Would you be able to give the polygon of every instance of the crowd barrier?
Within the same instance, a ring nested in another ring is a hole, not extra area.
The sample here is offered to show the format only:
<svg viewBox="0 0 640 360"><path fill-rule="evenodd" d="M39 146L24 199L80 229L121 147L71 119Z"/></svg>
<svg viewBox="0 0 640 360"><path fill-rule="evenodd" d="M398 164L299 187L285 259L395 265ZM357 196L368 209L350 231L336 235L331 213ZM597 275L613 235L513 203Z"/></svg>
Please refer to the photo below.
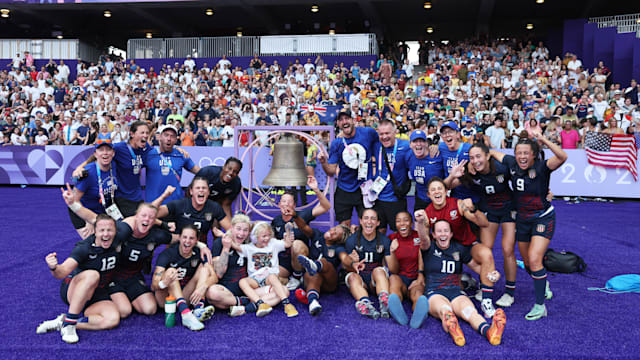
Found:
<svg viewBox="0 0 640 360"><path fill-rule="evenodd" d="M58 186L70 181L73 169L93 153L93 147L89 146L8 146L0 148L0 184L41 185L54 185ZM566 150L569 156L565 164L551 175L551 191L558 196L574 196L628 198L640 198L640 182L634 182L630 173L623 169L604 168L588 164L584 150ZM222 165L227 158L234 155L233 147L184 147L190 154L195 163L201 167L213 164ZM271 159L266 148L256 154L255 169L256 183L260 183L270 170ZM251 165L246 163L240 175L243 183L248 185ZM184 171L181 182L185 187L194 176ZM547 159L553 155L547 152ZM321 172L321 166L316 169Z"/></svg>

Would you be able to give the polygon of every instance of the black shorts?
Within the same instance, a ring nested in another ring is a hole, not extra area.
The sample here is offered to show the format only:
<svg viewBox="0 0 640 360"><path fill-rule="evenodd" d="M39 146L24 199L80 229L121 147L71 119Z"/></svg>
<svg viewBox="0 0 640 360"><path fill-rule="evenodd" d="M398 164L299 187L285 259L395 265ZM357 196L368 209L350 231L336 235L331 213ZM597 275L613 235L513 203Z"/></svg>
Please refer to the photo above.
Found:
<svg viewBox="0 0 640 360"><path fill-rule="evenodd" d="M353 210L355 207L358 217L364 208L361 191L358 189L353 192L348 192L337 187L334 195L334 208L337 222L341 222L352 218Z"/></svg>
<svg viewBox="0 0 640 360"><path fill-rule="evenodd" d="M118 208L122 214L124 218L131 216L134 216L136 212L138 207L144 200L137 201L133 201L122 197L116 197L115 202Z"/></svg>
<svg viewBox="0 0 640 360"><path fill-rule="evenodd" d="M410 285L416 278L413 279L408 277L404 275L398 275L404 284L407 288L408 289Z"/></svg>
<svg viewBox="0 0 640 360"><path fill-rule="evenodd" d="M407 202L405 197L404 199L393 202L387 202L378 200L375 204L374 208L378 213L380 223L379 228L386 229L388 224L392 231L396 232L395 218L397 214L403 211L407 211Z"/></svg>
<svg viewBox="0 0 640 360"><path fill-rule="evenodd" d="M283 268L287 270L292 275L294 270L293 270L291 262L292 262L291 249L292 248L287 248L283 251L279 252L278 257L279 265Z"/></svg>
<svg viewBox="0 0 640 360"><path fill-rule="evenodd" d="M128 278L116 280L108 285L108 290L109 294L121 292L125 293L130 302L132 302L140 296L146 293L150 293L151 291L149 287L146 284L141 273Z"/></svg>
<svg viewBox="0 0 640 360"><path fill-rule="evenodd" d="M517 219L516 224L516 240L519 242L530 242L533 236L541 236L550 240L552 238L555 231L555 211L551 211L548 215L540 218L536 218L527 220Z"/></svg>
<svg viewBox="0 0 640 360"><path fill-rule="evenodd" d="M444 288L446 289L442 289L428 290L426 293L427 298L429 298L434 295L439 295L443 296L449 300L450 302L454 300L456 298L460 296L466 296L466 294L459 288Z"/></svg>
<svg viewBox="0 0 640 360"><path fill-rule="evenodd" d="M77 215L70 209L68 209L70 219L75 229L80 229L86 226L86 222Z"/></svg>
<svg viewBox="0 0 640 360"><path fill-rule="evenodd" d="M502 223L515 222L517 212L514 210L510 211L498 210L500 211L490 209L484 212L489 222L501 224Z"/></svg>
<svg viewBox="0 0 640 360"><path fill-rule="evenodd" d="M224 287L230 291L234 296L244 296L243 292L239 286L239 282L224 282L217 284Z"/></svg>
<svg viewBox="0 0 640 360"><path fill-rule="evenodd" d="M414 212L418 210L422 210L426 209L431 202L430 200L428 201L426 201L417 197L415 197Z"/></svg>
<svg viewBox="0 0 640 360"><path fill-rule="evenodd" d="M111 300L109 292L105 287L99 287L94 290L93 296L87 301L83 307L83 311L88 307L95 303L107 300ZM71 274L62 280L60 287L60 294L61 298L65 304L69 305L68 297L67 295L70 284L73 277Z"/></svg>

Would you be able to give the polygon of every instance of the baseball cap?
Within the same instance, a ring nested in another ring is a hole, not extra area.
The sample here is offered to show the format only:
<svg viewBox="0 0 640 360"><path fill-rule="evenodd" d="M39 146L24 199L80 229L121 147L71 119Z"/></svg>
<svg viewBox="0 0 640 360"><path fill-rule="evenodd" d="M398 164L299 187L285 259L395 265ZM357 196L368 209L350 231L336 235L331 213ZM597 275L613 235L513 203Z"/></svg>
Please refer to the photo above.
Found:
<svg viewBox="0 0 640 360"><path fill-rule="evenodd" d="M113 145L110 139L97 139L95 145L95 149L97 149L102 146L105 145L111 147L109 148L113 148Z"/></svg>
<svg viewBox="0 0 640 360"><path fill-rule="evenodd" d="M421 130L416 130L411 133L410 140L412 142L418 139L422 139L422 140L426 141L427 139L425 132Z"/></svg>
<svg viewBox="0 0 640 360"><path fill-rule="evenodd" d="M352 116L352 114L350 110L346 109L341 109L343 110L340 110L336 118L337 119L338 119L343 115L348 116L350 119Z"/></svg>
<svg viewBox="0 0 640 360"><path fill-rule="evenodd" d="M459 127L457 123L453 121L447 121L441 126L440 131L442 132L443 129L447 127L452 129L457 132L460 131Z"/></svg>
<svg viewBox="0 0 640 360"><path fill-rule="evenodd" d="M168 124L160 127L158 131L159 133L163 133L166 130L173 130L177 135L178 133L178 131L176 127L172 125Z"/></svg>

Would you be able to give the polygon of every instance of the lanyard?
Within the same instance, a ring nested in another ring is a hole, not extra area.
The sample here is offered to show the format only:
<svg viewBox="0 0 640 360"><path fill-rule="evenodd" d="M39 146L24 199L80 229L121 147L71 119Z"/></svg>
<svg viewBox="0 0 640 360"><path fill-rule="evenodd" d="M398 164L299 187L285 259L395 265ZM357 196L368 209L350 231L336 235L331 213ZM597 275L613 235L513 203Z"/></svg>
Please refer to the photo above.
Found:
<svg viewBox="0 0 640 360"><path fill-rule="evenodd" d="M381 145L379 150L378 163L378 173L381 174L382 166L382 151L384 147L381 143ZM393 153L393 163L389 164L392 172L396 161L396 155L398 143L397 139L394 144ZM385 148L385 156L387 156L387 153Z"/></svg>
<svg viewBox="0 0 640 360"><path fill-rule="evenodd" d="M458 159L461 152L463 148L463 144L461 142L459 145L459 148L456 155L456 164L458 163Z"/></svg>
<svg viewBox="0 0 640 360"><path fill-rule="evenodd" d="M100 199L101 204L106 208L107 206L103 191L101 175L101 171L97 163L95 163L98 180L98 184ZM115 197L114 194L115 190L113 173L112 172L113 166L111 166L109 170L109 175L110 189L110 201L113 201Z"/></svg>
<svg viewBox="0 0 640 360"><path fill-rule="evenodd" d="M346 142L345 138L343 136L342 139L344 146L347 150L349 153L349 155L353 155L353 151L348 145ZM356 155L358 155L357 153Z"/></svg>
<svg viewBox="0 0 640 360"><path fill-rule="evenodd" d="M178 181L179 183L180 181L180 176L177 172L172 166L172 162L170 158L165 157L159 148L155 148L158 153L162 161L162 167L168 167L173 173L176 177Z"/></svg>
<svg viewBox="0 0 640 360"><path fill-rule="evenodd" d="M129 143L127 143L127 146L131 155L132 159L132 167L136 168L137 167L139 172L139 170L142 164L141 158L140 158L134 153L133 149Z"/></svg>

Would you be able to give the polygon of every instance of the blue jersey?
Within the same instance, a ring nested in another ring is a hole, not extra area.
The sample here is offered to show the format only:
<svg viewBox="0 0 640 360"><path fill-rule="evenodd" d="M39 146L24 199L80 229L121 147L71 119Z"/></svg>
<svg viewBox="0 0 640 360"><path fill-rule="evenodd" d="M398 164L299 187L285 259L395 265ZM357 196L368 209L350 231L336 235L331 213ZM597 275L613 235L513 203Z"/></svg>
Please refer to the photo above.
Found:
<svg viewBox="0 0 640 360"><path fill-rule="evenodd" d="M96 214L105 213L105 208L113 204L116 191L118 187L117 177L117 173L114 162L112 160L111 170L106 172L100 171L97 162L87 164L84 168L88 172L87 176L79 180L76 185L76 188L84 193L80 201L82 205L91 210ZM101 203L100 188L104 196L105 205Z"/></svg>
<svg viewBox="0 0 640 360"><path fill-rule="evenodd" d="M373 155L376 159L376 177L380 175L383 179L387 179L387 183L378 196L378 200L383 201L391 202L400 200L395 195L392 181L385 163L384 156L386 155L389 165L392 170L393 178L398 188L408 180L407 158L412 151L407 140L395 139L395 145L384 149L380 142L376 142L373 147Z"/></svg>
<svg viewBox="0 0 640 360"><path fill-rule="evenodd" d="M118 187L116 192L116 196L125 198L132 201L142 201L143 197L140 179L140 172L144 164L143 160L145 156L152 148L147 144L144 149L135 149L130 146L128 142L120 142L113 144L115 153L114 160L117 166L117 181Z"/></svg>
<svg viewBox="0 0 640 360"><path fill-rule="evenodd" d="M285 222L282 217L282 215L277 215L272 219L271 224L274 234L275 239L283 239L286 231L285 226L288 223L292 223L295 239L308 243L309 239L304 234L297 226L293 218ZM316 218L312 214L312 208L308 208L296 214L300 217L308 224Z"/></svg>
<svg viewBox="0 0 640 360"><path fill-rule="evenodd" d="M337 185L341 189L348 192L353 192L359 189L360 184L365 180L358 180L358 170L347 167L343 160L342 155L346 143L348 145L353 143L357 143L363 146L366 151L366 158L361 160L367 162L369 166L368 172L371 174L371 165L370 161L374 144L378 141L378 135L375 129L367 127L354 127L355 135L350 138L338 138L334 139L330 146L328 163L333 164L338 164L339 171Z"/></svg>
<svg viewBox="0 0 640 360"><path fill-rule="evenodd" d="M172 200L184 198L184 192L181 187L180 180L182 177L182 169L191 170L195 165L191 158L185 158L183 154L175 149L169 153L161 153L158 148L154 148L147 153L144 162L146 166L146 182L145 197L147 202L151 202L159 197L164 191L169 184L177 189L161 204L165 204Z"/></svg>
<svg viewBox="0 0 640 360"><path fill-rule="evenodd" d="M214 220L222 221L226 216L221 206L217 203L210 200L207 200L204 206L201 210L197 210L193 207L191 198L185 198L177 200L173 200L166 205L168 209L170 218L176 221L176 233L180 233L185 225L191 224L198 228L200 233L200 238L199 240L206 243L208 234L211 230L212 226Z"/></svg>
<svg viewBox="0 0 640 360"><path fill-rule="evenodd" d="M174 268L176 269L181 286L184 287L192 278L201 262L200 251L198 247L194 247L191 253L188 257L183 257L179 252L180 244L176 243L170 246L159 255L156 261L156 266L166 268L164 269Z"/></svg>
<svg viewBox="0 0 640 360"><path fill-rule="evenodd" d="M460 289L460 280L462 272L462 264L470 262L472 258L469 248L452 239L448 248L443 250L439 248L433 240L428 250L422 251L422 255L424 267L424 273L426 281L426 292L430 291L444 289Z"/></svg>
<svg viewBox="0 0 640 360"><path fill-rule="evenodd" d="M349 255L354 249L357 252L360 260L365 260L365 269L360 273L371 273L375 268L383 265L383 261L385 257L390 255L390 239L385 235L378 233L376 238L370 241L366 240L359 230L347 239L343 250Z"/></svg>
<svg viewBox="0 0 640 360"><path fill-rule="evenodd" d="M228 183L221 181L220 174L223 168L220 166L210 165L212 166L206 166L200 169L196 175L198 177L203 177L207 179L210 193L208 198L213 201L220 202L224 199L235 199L240 192L242 187L240 178L236 177Z"/></svg>
<svg viewBox="0 0 640 360"><path fill-rule="evenodd" d="M433 158L428 155L422 159L418 159L412 151L408 156L408 162L409 177L416 181L416 197L428 203L432 202L427 195L427 184L432 177L437 177L444 178L444 171L442 158L441 154Z"/></svg>
<svg viewBox="0 0 640 360"><path fill-rule="evenodd" d="M244 257L232 248L230 248L229 251L227 269L223 276L219 279L218 283L226 287L227 287L227 284L236 284L243 278L248 276L246 263ZM218 257L222 252L223 247L222 244L222 239L220 238L214 240L212 247L212 257Z"/></svg>
<svg viewBox="0 0 640 360"><path fill-rule="evenodd" d="M476 173L475 175L471 175L472 180L471 189L480 196L480 200L479 209L485 212L490 212L497 215L502 214L508 215L510 211L514 210L513 199L513 194L509 185L509 182L511 178L509 169L507 166L493 158L491 160L495 171L485 174Z"/></svg>
<svg viewBox="0 0 640 360"><path fill-rule="evenodd" d="M532 167L523 171L518 165L515 157L506 154L503 159L503 163L509 168L517 212L517 220L529 220L535 218L542 217L552 212L553 208L550 202L546 199L549 189L549 184L551 172L546 163L546 160L542 161L536 159Z"/></svg>
<svg viewBox="0 0 640 360"><path fill-rule="evenodd" d="M313 236L309 244L309 256L311 259L318 260L323 257L337 269L340 263L339 253L345 252L343 245L327 245L326 241L324 237L324 233L316 229L313 229Z"/></svg>
<svg viewBox="0 0 640 360"><path fill-rule="evenodd" d="M444 174L445 178L449 176L451 169L463 160L469 160L469 150L472 144L460 142L458 150L452 151L443 142L439 144L439 151L441 156L444 169ZM460 199L472 198L475 203L478 199L469 188L463 185L461 185L451 190L451 196Z"/></svg>
<svg viewBox="0 0 640 360"><path fill-rule="evenodd" d="M171 233L154 226L145 237L139 238L134 237L133 233L128 224L122 222L120 226L130 228L126 231L132 235L124 239L122 246L121 256L115 278L118 280L123 279L127 279L138 274L142 271L145 261L152 258L155 249L159 246L169 244L172 239Z"/></svg>

